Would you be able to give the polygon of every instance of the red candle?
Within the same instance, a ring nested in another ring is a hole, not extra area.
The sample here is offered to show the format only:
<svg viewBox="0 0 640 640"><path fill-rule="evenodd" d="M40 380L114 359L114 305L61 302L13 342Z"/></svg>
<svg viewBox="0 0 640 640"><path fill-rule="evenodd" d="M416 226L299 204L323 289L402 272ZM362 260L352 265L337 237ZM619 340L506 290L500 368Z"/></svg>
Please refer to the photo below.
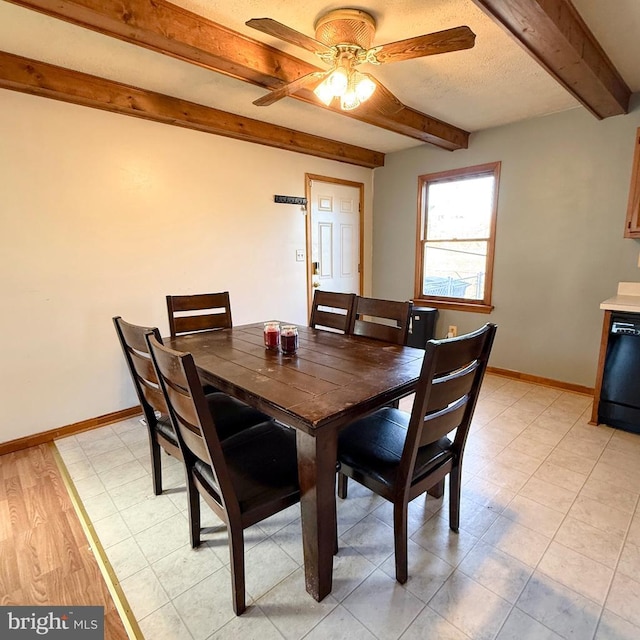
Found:
<svg viewBox="0 0 640 640"><path fill-rule="evenodd" d="M267 322L264 326L264 343L266 348L270 350L277 350L279 346L280 338L280 325L276 322Z"/></svg>
<svg viewBox="0 0 640 640"><path fill-rule="evenodd" d="M280 339L281 347L282 352L287 355L296 353L298 346L298 331L297 326L287 325L282 327Z"/></svg>

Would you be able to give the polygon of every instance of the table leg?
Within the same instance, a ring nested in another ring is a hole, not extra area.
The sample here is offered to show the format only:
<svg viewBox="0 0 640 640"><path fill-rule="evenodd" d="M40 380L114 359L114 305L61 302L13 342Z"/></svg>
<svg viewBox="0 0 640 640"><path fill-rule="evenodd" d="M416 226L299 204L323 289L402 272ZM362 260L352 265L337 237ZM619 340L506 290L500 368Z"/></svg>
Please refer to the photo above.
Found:
<svg viewBox="0 0 640 640"><path fill-rule="evenodd" d="M330 429L313 436L297 430L297 445L298 469L301 492L301 510L306 589L318 602L331 592L332 580L333 556L335 550L336 520L335 482L336 473L337 441L336 432Z"/></svg>

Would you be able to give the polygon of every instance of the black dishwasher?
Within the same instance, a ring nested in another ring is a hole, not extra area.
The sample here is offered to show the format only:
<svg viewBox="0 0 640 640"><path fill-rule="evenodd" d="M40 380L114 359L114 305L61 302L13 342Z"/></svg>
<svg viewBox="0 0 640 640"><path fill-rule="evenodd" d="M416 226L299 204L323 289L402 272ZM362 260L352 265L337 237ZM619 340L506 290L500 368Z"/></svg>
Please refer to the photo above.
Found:
<svg viewBox="0 0 640 640"><path fill-rule="evenodd" d="M604 366L600 401L598 409L598 421L624 430L640 433L640 314L612 313Z"/></svg>

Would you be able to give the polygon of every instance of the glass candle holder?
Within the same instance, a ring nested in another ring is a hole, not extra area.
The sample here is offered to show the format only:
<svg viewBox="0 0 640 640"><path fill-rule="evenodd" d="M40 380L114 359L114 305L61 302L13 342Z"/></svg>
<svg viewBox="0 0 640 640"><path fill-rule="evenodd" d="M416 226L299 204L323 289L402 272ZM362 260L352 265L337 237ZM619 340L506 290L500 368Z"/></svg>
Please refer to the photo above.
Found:
<svg viewBox="0 0 640 640"><path fill-rule="evenodd" d="M281 329L280 338L281 351L287 355L295 354L298 348L298 330L297 326L291 325L283 325Z"/></svg>
<svg viewBox="0 0 640 640"><path fill-rule="evenodd" d="M278 350L280 342L280 338L281 334L280 326L278 322L265 322L264 325L264 344L267 349L272 350Z"/></svg>

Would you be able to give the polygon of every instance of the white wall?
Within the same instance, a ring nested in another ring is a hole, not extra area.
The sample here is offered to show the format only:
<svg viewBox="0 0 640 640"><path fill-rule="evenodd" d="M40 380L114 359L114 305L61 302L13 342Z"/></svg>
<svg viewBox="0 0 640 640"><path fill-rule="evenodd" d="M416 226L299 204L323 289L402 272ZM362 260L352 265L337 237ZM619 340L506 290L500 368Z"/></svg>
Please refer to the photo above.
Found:
<svg viewBox="0 0 640 640"><path fill-rule="evenodd" d="M307 323L305 263L295 262L295 250L305 247L305 217L298 206L273 204L273 194L305 195L305 171L365 183L365 290L370 290L372 170L30 96L0 89L0 250L1 296L0 333L4 337L0 367L3 418L0 443L136 405L136 401L110 318L117 314L133 323L159 326L164 335L168 334L165 294L230 290L234 324L277 318L303 324Z"/></svg>
<svg viewBox="0 0 640 640"><path fill-rule="evenodd" d="M618 281L640 281L638 266L639 241L623 238L636 128L640 125L640 95L635 95L631 113L599 121L581 108L478 133L471 136L469 149L450 153L426 145L386 156L385 167L375 170L373 295L404 300L413 296L418 175L494 161L502 161L498 211L493 297L494 310L490 315L440 310L436 337L443 337L449 324L457 324L461 333L491 321L499 325L490 365L580 385L594 387L603 313L598 307L601 301L615 294Z"/></svg>

